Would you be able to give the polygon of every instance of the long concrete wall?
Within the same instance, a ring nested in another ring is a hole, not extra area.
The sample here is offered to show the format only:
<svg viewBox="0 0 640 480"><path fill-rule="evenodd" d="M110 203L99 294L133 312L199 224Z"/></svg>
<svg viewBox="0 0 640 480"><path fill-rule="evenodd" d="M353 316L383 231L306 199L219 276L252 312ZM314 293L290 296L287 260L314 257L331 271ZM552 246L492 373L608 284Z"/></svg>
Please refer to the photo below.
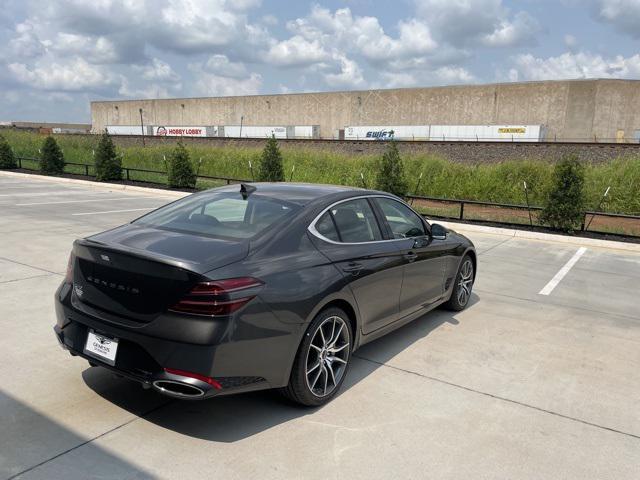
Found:
<svg viewBox="0 0 640 480"><path fill-rule="evenodd" d="M107 101L91 102L92 130L99 133L108 125L139 125L141 107L144 123L156 125L238 125L243 117L244 125L320 125L321 138L334 138L338 130L350 125L426 125L542 124L546 127L547 139L586 141L596 139L613 141L617 138L633 139L635 130L640 130L640 80L574 80L423 88L228 97Z"/></svg>

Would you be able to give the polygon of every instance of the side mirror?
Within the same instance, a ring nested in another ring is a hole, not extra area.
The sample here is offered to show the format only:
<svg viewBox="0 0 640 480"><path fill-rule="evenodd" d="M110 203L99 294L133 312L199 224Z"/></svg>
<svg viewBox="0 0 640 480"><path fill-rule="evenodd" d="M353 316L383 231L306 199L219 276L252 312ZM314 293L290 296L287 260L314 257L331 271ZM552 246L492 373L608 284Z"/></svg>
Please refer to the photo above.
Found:
<svg viewBox="0 0 640 480"><path fill-rule="evenodd" d="M441 240L445 240L447 238L448 230L443 226L439 224L432 224L431 227L431 235L433 239Z"/></svg>

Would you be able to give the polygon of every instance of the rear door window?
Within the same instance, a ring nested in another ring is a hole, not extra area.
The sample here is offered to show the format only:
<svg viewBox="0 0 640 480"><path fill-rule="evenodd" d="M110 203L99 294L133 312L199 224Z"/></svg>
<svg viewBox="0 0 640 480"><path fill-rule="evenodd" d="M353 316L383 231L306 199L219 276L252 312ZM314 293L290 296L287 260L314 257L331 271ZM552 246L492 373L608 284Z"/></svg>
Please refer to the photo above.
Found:
<svg viewBox="0 0 640 480"><path fill-rule="evenodd" d="M323 215L315 225L316 231L325 237L332 240L347 243L358 243L382 240L382 235L373 211L371 207L366 199L357 199L340 203L330 208L328 212ZM322 229L335 237L333 238L320 231ZM333 229L329 222L332 219ZM336 236L339 240L333 240ZM336 231L334 236L333 231Z"/></svg>

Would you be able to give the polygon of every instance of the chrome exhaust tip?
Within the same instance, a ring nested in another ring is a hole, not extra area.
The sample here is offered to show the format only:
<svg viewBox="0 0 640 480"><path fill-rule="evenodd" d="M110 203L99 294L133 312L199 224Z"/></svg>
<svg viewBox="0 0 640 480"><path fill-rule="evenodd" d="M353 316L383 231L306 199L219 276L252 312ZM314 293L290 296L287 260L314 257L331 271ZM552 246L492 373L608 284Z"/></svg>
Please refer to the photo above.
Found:
<svg viewBox="0 0 640 480"><path fill-rule="evenodd" d="M204 396L205 392L204 390L194 385L187 383L171 380L157 380L153 382L153 387L161 393L178 398L195 398Z"/></svg>

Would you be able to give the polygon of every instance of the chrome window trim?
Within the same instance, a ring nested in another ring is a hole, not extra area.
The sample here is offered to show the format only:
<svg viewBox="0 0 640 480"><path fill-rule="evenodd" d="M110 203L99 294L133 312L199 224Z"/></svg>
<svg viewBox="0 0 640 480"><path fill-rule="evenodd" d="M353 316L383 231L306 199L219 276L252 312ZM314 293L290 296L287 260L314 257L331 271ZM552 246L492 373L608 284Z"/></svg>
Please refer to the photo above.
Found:
<svg viewBox="0 0 640 480"><path fill-rule="evenodd" d="M429 226L428 222L417 212L410 206L394 197L381 194L374 194L372 195L366 195L351 197L335 202L322 210L312 221L309 225L307 229L314 236L328 243L338 245L361 245L391 242L404 241L410 239L410 237L405 238L376 240L375 241L357 242L342 242L330 240L321 234L316 230L315 225L324 214L337 205L353 200L375 198L385 198L396 202L407 207L420 218ZM375 211L372 212L376 215Z"/></svg>

